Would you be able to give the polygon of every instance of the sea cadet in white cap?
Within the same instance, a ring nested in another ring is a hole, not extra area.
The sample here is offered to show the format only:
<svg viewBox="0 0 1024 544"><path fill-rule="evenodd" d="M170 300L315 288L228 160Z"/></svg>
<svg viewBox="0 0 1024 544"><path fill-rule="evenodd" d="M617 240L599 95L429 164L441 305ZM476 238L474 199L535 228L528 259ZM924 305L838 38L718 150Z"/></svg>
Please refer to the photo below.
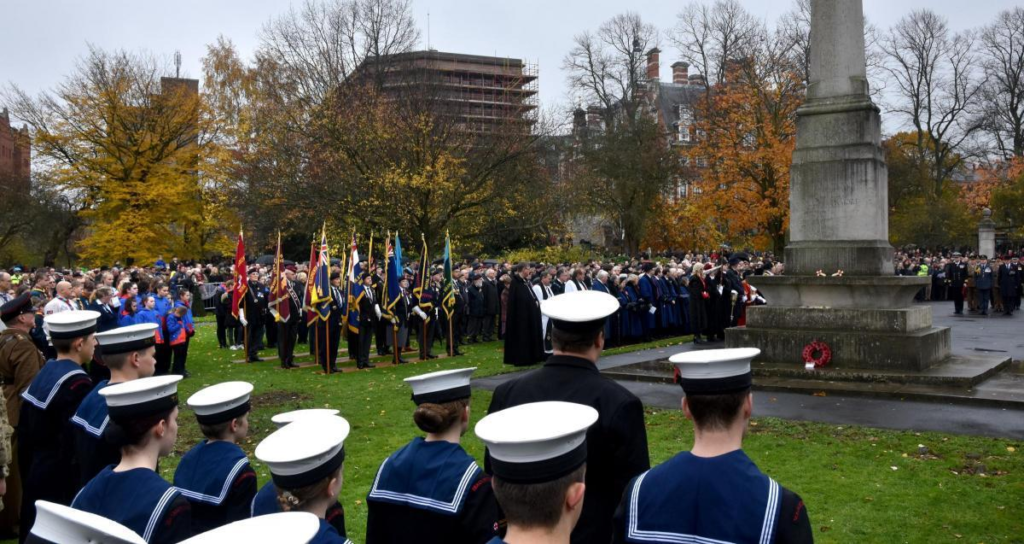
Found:
<svg viewBox="0 0 1024 544"><path fill-rule="evenodd" d="M477 423L474 431L490 451L494 493L504 512L508 525L505 540L495 536L489 544L524 542L551 544L568 544L584 509L586 486L584 482L588 467L588 430L600 419L597 410L582 404L552 401L520 405L490 414Z"/></svg>
<svg viewBox="0 0 1024 544"><path fill-rule="evenodd" d="M694 422L694 445L691 451L681 453L637 477L630 484L615 515L613 543L745 542L770 543L813 543L813 535L805 506L798 495L782 487L762 472L742 450L742 440L752 413L752 376L750 363L761 351L755 348L729 349L695 351L674 355L669 359L679 371L679 380L685 395L681 406L686 417Z"/></svg>
<svg viewBox="0 0 1024 544"><path fill-rule="evenodd" d="M315 515L304 512L284 512L237 521L221 527L195 536L180 544L218 544L233 543L256 544L308 544L319 530L319 520Z"/></svg>
<svg viewBox="0 0 1024 544"><path fill-rule="evenodd" d="M434 372L404 379L412 388L412 399L416 406L413 419L417 426L426 433L426 437L417 437L383 461L378 470L367 498L368 514L366 544L382 544L395 542L448 543L454 542L483 543L503 531L502 517L490 484L490 478L479 467L476 462L460 445L461 436L468 430L470 415L470 382L474 368Z"/></svg>
<svg viewBox="0 0 1024 544"><path fill-rule="evenodd" d="M267 482L259 489L250 506L250 515L259 516L283 512L278 498L278 492L273 480ZM337 409L316 408L295 410L274 415L271 421L280 428L299 420L313 417L336 416L340 413ZM326 510L324 518L341 535L347 535L344 510L340 502L336 501Z"/></svg>
<svg viewBox="0 0 1024 544"><path fill-rule="evenodd" d="M324 519L328 508L336 503L342 487L342 471L345 454L344 442L349 433L350 427L346 419L336 416L302 418L274 432L257 446L255 456L270 469L282 510L309 512L320 518L320 527L310 544L344 544L349 542L345 535Z"/></svg>
<svg viewBox="0 0 1024 544"><path fill-rule="evenodd" d="M155 370L155 335L159 326L148 323L122 327L94 335L103 354L104 365L110 370L110 380L101 380L83 400L71 420L75 451L80 476L78 487L82 487L105 467L120 463L120 449L101 437L109 419L107 404L100 392L107 386L153 375Z"/></svg>
<svg viewBox="0 0 1024 544"><path fill-rule="evenodd" d="M541 311L552 321L552 338L554 353L540 369L499 385L494 393L488 413L493 413L516 405L544 401L566 401L590 406L598 411L600 418L588 432L589 455L587 477L587 495L581 518L573 534L574 543L605 542L612 531L612 516L629 479L650 468L642 402L621 385L599 373L597 363L605 343L604 326L606 319L618 310L620 302L609 294L597 291L578 291L553 297L541 303ZM484 468L494 474L489 455Z"/></svg>
<svg viewBox="0 0 1024 544"><path fill-rule="evenodd" d="M248 415L251 409L250 398L254 386L247 382L235 381L217 384L200 390L188 399L187 403L194 411L201 431L205 438L182 457L174 475L174 484L192 504L192 532L197 534L250 517L251 505L257 490L257 478L244 451L237 445L247 436L249 428Z"/></svg>
<svg viewBox="0 0 1024 544"><path fill-rule="evenodd" d="M32 527L35 519L35 501L44 500L67 505L78 489L80 476L73 462L74 455L73 440L67 424L93 386L93 382L82 367L92 359L96 343L95 334L98 312L74 310L47 315L44 320L48 326L51 341L58 357L47 362L22 394L23 401L18 426L18 449L23 488L20 522L22 527Z"/></svg>
<svg viewBox="0 0 1024 544"><path fill-rule="evenodd" d="M25 544L145 544L146 540L123 525L97 515L78 510L65 506L46 501L37 501L37 519L25 539Z"/></svg>
<svg viewBox="0 0 1024 544"><path fill-rule="evenodd" d="M174 544L191 536L191 508L187 499L156 472L159 459L173 452L178 430L178 405L177 386L182 377L177 375L166 375L139 379L106 387L100 393L107 401L110 418L104 437L121 447L122 458L118 465L105 468L80 491L72 503L72 507L108 518L122 524L139 534L150 544Z"/></svg>

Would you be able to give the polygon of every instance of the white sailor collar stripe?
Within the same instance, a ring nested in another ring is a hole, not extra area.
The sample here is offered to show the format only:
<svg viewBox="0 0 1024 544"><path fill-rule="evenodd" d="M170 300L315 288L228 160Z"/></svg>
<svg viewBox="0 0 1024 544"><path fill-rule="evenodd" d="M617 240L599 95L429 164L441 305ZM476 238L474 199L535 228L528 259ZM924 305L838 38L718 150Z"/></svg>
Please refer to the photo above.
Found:
<svg viewBox="0 0 1024 544"><path fill-rule="evenodd" d="M735 543L694 535L657 531L644 531L639 529L637 516L639 492L643 481L649 472L648 470L638 477L630 493L630 499L627 523L627 537L634 541L679 544L733 544ZM773 542L775 522L778 510L779 488L778 483L769 477L768 499L762 526L759 544L769 544Z"/></svg>
<svg viewBox="0 0 1024 544"><path fill-rule="evenodd" d="M452 513L457 513L463 497L479 468L475 461L470 463L465 470L455 494L450 502L445 502L434 499L413 494L396 492L379 489L379 481L384 469L391 458L389 457L381 464L368 497L402 502L421 507Z"/></svg>
<svg viewBox="0 0 1024 544"><path fill-rule="evenodd" d="M227 476L224 482L221 490L219 496L214 496L201 493L178 487L182 495L189 499L207 503L217 506L222 503L226 496L232 483L243 468L249 464L249 459L243 456L234 466Z"/></svg>

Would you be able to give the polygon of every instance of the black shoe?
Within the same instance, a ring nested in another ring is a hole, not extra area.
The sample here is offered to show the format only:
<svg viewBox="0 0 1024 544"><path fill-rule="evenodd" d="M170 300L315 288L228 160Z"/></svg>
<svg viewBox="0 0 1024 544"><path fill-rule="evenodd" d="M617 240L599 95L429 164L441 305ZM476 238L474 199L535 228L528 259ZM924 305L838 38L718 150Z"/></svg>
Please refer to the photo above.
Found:
<svg viewBox="0 0 1024 544"><path fill-rule="evenodd" d="M188 378L192 375L186 370L181 373L182 377L183 375L183 380L184 378Z"/></svg>
<svg viewBox="0 0 1024 544"><path fill-rule="evenodd" d="M258 357L253 357L255 358L249 358L248 362L252 363L255 362L261 362L264 360Z"/></svg>
<svg viewBox="0 0 1024 544"><path fill-rule="evenodd" d="M411 361L401 358L398 360L398 364L409 364L410 362Z"/></svg>
<svg viewBox="0 0 1024 544"><path fill-rule="evenodd" d="M285 363L281 363L280 367L283 369L288 370L294 367L291 365Z"/></svg>
<svg viewBox="0 0 1024 544"><path fill-rule="evenodd" d="M427 359L435 359L439 357L437 355L429 354L427 355Z"/></svg>
<svg viewBox="0 0 1024 544"><path fill-rule="evenodd" d="M458 350L455 350L453 354L455 356L460 356L464 355L464 353Z"/></svg>
<svg viewBox="0 0 1024 544"><path fill-rule="evenodd" d="M363 368L368 369L372 368L376 368L376 366L372 363L366 363Z"/></svg>

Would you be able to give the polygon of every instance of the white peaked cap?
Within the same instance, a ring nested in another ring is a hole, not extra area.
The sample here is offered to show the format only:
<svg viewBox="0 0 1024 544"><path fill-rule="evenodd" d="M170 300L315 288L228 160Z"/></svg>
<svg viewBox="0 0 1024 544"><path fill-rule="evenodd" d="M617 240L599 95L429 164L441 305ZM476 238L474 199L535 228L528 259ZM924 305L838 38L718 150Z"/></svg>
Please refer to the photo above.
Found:
<svg viewBox="0 0 1024 544"><path fill-rule="evenodd" d="M254 386L250 383L242 381L233 381L216 384L205 388L190 396L186 402L192 408L201 424L215 424L229 421L250 411L250 396Z"/></svg>
<svg viewBox="0 0 1024 544"><path fill-rule="evenodd" d="M297 420L309 417L330 416L337 416L340 410L332 409L300 409L274 415L271 420L277 427L282 427Z"/></svg>
<svg viewBox="0 0 1024 544"><path fill-rule="evenodd" d="M98 312L87 310L73 310L48 315L43 318L51 339L71 339L81 337L95 332L97 319L101 316Z"/></svg>
<svg viewBox="0 0 1024 544"><path fill-rule="evenodd" d="M519 405L489 414L477 423L474 433L487 445L495 475L503 480L522 483L535 483L555 480L573 471L585 462L587 454L586 430L598 420L599 414L594 408L582 404L554 401L548 401Z"/></svg>
<svg viewBox="0 0 1024 544"><path fill-rule="evenodd" d="M404 381L412 387L412 400L418 404L427 403L438 404L471 397L470 382L476 367L441 371L406 378Z"/></svg>
<svg viewBox="0 0 1024 544"><path fill-rule="evenodd" d="M553 326L558 329L572 332L576 331L581 332L594 330L603 326L605 318L619 310L619 300L607 293L590 290L584 290L567 293L550 298L541 302L541 310L542 314L553 320Z"/></svg>
<svg viewBox="0 0 1024 544"><path fill-rule="evenodd" d="M179 375L165 375L163 376L147 377L108 386L98 392L106 401L111 419L115 421L121 421L147 417L175 407L178 403L177 396L177 386L183 377Z"/></svg>
<svg viewBox="0 0 1024 544"><path fill-rule="evenodd" d="M315 536L319 530L320 523L318 518L313 514L305 512L282 512L258 516L231 523L195 536L184 541L180 544L223 544L234 543L257 544L308 544Z"/></svg>
<svg viewBox="0 0 1024 544"><path fill-rule="evenodd" d="M96 334L95 337L104 354L115 354L139 351L155 345L155 334L159 326L154 323L143 323L118 328Z"/></svg>
<svg viewBox="0 0 1024 544"><path fill-rule="evenodd" d="M37 517L29 533L47 541L62 544L145 544L145 540L135 532L114 521L91 513L46 501L36 501Z"/></svg>
<svg viewBox="0 0 1024 544"><path fill-rule="evenodd" d="M344 442L350 431L350 425L344 418L337 416L314 416L300 419L277 430L264 439L256 448L255 455L262 462L268 466L275 484L281 489L294 489L315 483L332 474L340 467L344 459Z"/></svg>
<svg viewBox="0 0 1024 544"><path fill-rule="evenodd" d="M749 388L752 383L751 362L762 352L757 348L726 348L728 349L696 350L672 355L669 360L680 372L680 383L687 395L698 394L720 394L739 391Z"/></svg>

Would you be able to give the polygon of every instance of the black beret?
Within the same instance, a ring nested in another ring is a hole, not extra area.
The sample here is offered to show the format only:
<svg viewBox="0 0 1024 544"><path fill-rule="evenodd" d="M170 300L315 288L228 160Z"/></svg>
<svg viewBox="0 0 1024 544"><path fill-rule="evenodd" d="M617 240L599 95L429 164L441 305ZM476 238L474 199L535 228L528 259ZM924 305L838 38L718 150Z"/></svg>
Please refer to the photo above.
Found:
<svg viewBox="0 0 1024 544"><path fill-rule="evenodd" d="M9 301L0 307L0 320L6 322L12 320L20 315L34 312L31 295L27 292Z"/></svg>

